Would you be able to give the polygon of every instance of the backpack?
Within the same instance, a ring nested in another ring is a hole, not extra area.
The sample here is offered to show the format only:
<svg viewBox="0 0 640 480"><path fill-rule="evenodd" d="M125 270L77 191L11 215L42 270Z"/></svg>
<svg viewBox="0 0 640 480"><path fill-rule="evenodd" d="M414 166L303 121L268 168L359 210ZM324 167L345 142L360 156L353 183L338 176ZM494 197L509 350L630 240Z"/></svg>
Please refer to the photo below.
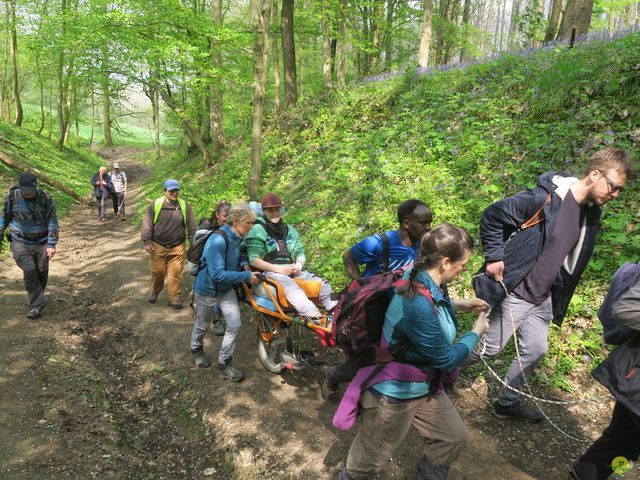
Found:
<svg viewBox="0 0 640 480"><path fill-rule="evenodd" d="M614 304L634 285L640 280L640 263L635 263L627 262L615 272L612 278L611 284L608 291L598 312L598 317L603 327L604 341L609 344L620 345L631 336L635 331L619 323L613 318L612 311Z"/></svg>
<svg viewBox="0 0 640 480"><path fill-rule="evenodd" d="M187 264L187 268L190 274L196 276L202 268L201 258L206 244L210 236L215 233L221 235L225 240L226 248L228 251L228 239L227 234L222 230L219 229L215 230L199 230L194 236L194 242L189 247L186 254Z"/></svg>
<svg viewBox="0 0 640 480"><path fill-rule="evenodd" d="M348 362L357 367L390 362L399 351L407 345L400 342L386 348L381 347L380 343L385 316L393 294L393 288L406 280L402 280L404 269L391 272L378 274L364 279L364 283L352 282L341 295L333 313L334 317L333 321L332 332L336 344L343 352ZM418 285L418 293L428 298L436 306L427 287Z"/></svg>

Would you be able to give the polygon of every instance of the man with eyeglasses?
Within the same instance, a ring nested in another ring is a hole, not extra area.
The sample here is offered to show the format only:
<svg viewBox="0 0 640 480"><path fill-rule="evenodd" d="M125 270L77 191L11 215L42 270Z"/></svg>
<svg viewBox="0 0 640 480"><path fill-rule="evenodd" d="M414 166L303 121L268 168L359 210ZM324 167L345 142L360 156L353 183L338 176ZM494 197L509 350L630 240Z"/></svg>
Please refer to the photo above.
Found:
<svg viewBox="0 0 640 480"><path fill-rule="evenodd" d="M628 151L618 148L606 148L597 152L589 159L584 178L580 179L556 172L548 172L538 177L538 186L499 201L486 208L480 221L480 234L486 259L480 275L473 280L476 295L491 304L490 324L482 354L485 358L496 357L514 333L514 324L519 334L520 359L514 358L505 377L505 384L517 390L522 390L527 380L547 352L550 321L561 324L576 286L591 257L600 225L601 207L619 196L627 182L638 176ZM543 421L543 413L520 403L519 393L503 386L494 405L494 413L499 418L519 419L536 423ZM476 348L462 366L466 366L479 360L480 349Z"/></svg>
<svg viewBox="0 0 640 480"><path fill-rule="evenodd" d="M170 179L164 182L164 195L149 204L145 212L141 229L141 238L144 244L144 250L150 255L149 262L151 277L151 285L148 297L149 303L155 303L164 286L166 276L167 282L167 288L168 306L174 309L182 309L182 304L180 283L182 276L187 244L193 242L196 229L195 217L191 208L183 199L179 198L180 188L178 181Z"/></svg>

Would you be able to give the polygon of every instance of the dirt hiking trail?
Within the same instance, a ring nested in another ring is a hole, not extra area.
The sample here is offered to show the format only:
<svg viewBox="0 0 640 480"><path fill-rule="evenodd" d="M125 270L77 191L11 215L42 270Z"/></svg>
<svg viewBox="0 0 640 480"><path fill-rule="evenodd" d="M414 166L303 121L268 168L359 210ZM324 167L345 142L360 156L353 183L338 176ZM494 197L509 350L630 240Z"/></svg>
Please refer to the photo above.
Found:
<svg viewBox="0 0 640 480"><path fill-rule="evenodd" d="M0 478L5 479L315 479L337 479L355 431L339 432L330 425L336 406L323 401L319 393L320 369L312 366L301 372L272 375L258 363L256 330L249 309L243 305L243 325L233 362L248 378L239 385L220 379L215 368L194 369L189 354L189 338L193 323L189 300L191 278L186 272L183 286L186 307L180 311L169 309L164 291L155 304L148 304L148 261L139 239L139 230L130 220L133 212L153 199L140 197L135 185L148 173L146 166L134 162L138 149L103 149L104 162L119 161L130 180L126 222L116 221L110 208L108 223L99 224L95 208L77 207L61 221L59 250L51 262L44 315L36 320L25 319L26 301L21 272L9 256L0 265ZM571 463L585 447L555 431L548 423L533 425L497 420L493 417L487 400L494 397L497 385L464 377L455 401L469 429L470 443L451 471L450 480L541 480L564 479ZM613 403L609 401L572 408L550 406L546 413L567 432L585 441L593 440L606 424ZM412 479L414 467L421 454L421 442L413 431L379 479ZM215 360L221 339L208 333L204 351ZM310 347L319 345L310 335L305 335ZM604 395L602 388L582 395ZM188 201L189 191L181 195Z"/></svg>

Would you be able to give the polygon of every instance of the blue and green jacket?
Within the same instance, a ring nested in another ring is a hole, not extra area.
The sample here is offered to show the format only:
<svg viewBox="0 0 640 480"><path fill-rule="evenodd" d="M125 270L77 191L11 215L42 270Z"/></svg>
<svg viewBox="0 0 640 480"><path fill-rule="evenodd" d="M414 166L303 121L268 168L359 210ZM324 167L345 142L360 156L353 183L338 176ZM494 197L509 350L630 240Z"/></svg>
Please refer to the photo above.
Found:
<svg viewBox="0 0 640 480"><path fill-rule="evenodd" d="M426 286L431 293L435 305L424 295L416 294L410 300L403 295L395 294L387 310L383 330L384 338L390 346L402 341L406 346L397 356L397 361L410 364L423 369L435 369L447 372L454 370L469 354L478 342L478 336L472 332L465 333L453 344L457 331L457 324L454 310L447 294L442 291L426 271L422 271L413 279ZM388 380L377 384L373 387L377 392L394 398L405 399L415 398L427 395L430 387L430 382L406 382L395 380ZM412 268L403 275L408 280Z"/></svg>

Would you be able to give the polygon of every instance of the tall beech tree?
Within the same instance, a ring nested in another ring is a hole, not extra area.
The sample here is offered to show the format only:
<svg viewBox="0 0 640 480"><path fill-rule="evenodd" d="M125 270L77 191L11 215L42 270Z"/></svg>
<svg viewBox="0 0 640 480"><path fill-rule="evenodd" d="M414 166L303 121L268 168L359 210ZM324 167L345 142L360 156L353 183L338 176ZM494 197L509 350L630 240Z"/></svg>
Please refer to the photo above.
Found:
<svg viewBox="0 0 640 480"><path fill-rule="evenodd" d="M295 106L297 102L297 74L294 29L294 0L282 0L281 20L282 49L284 68L284 72L285 80L284 84L285 90L285 108L289 109ZM254 62L255 60L255 51L254 53Z"/></svg>

